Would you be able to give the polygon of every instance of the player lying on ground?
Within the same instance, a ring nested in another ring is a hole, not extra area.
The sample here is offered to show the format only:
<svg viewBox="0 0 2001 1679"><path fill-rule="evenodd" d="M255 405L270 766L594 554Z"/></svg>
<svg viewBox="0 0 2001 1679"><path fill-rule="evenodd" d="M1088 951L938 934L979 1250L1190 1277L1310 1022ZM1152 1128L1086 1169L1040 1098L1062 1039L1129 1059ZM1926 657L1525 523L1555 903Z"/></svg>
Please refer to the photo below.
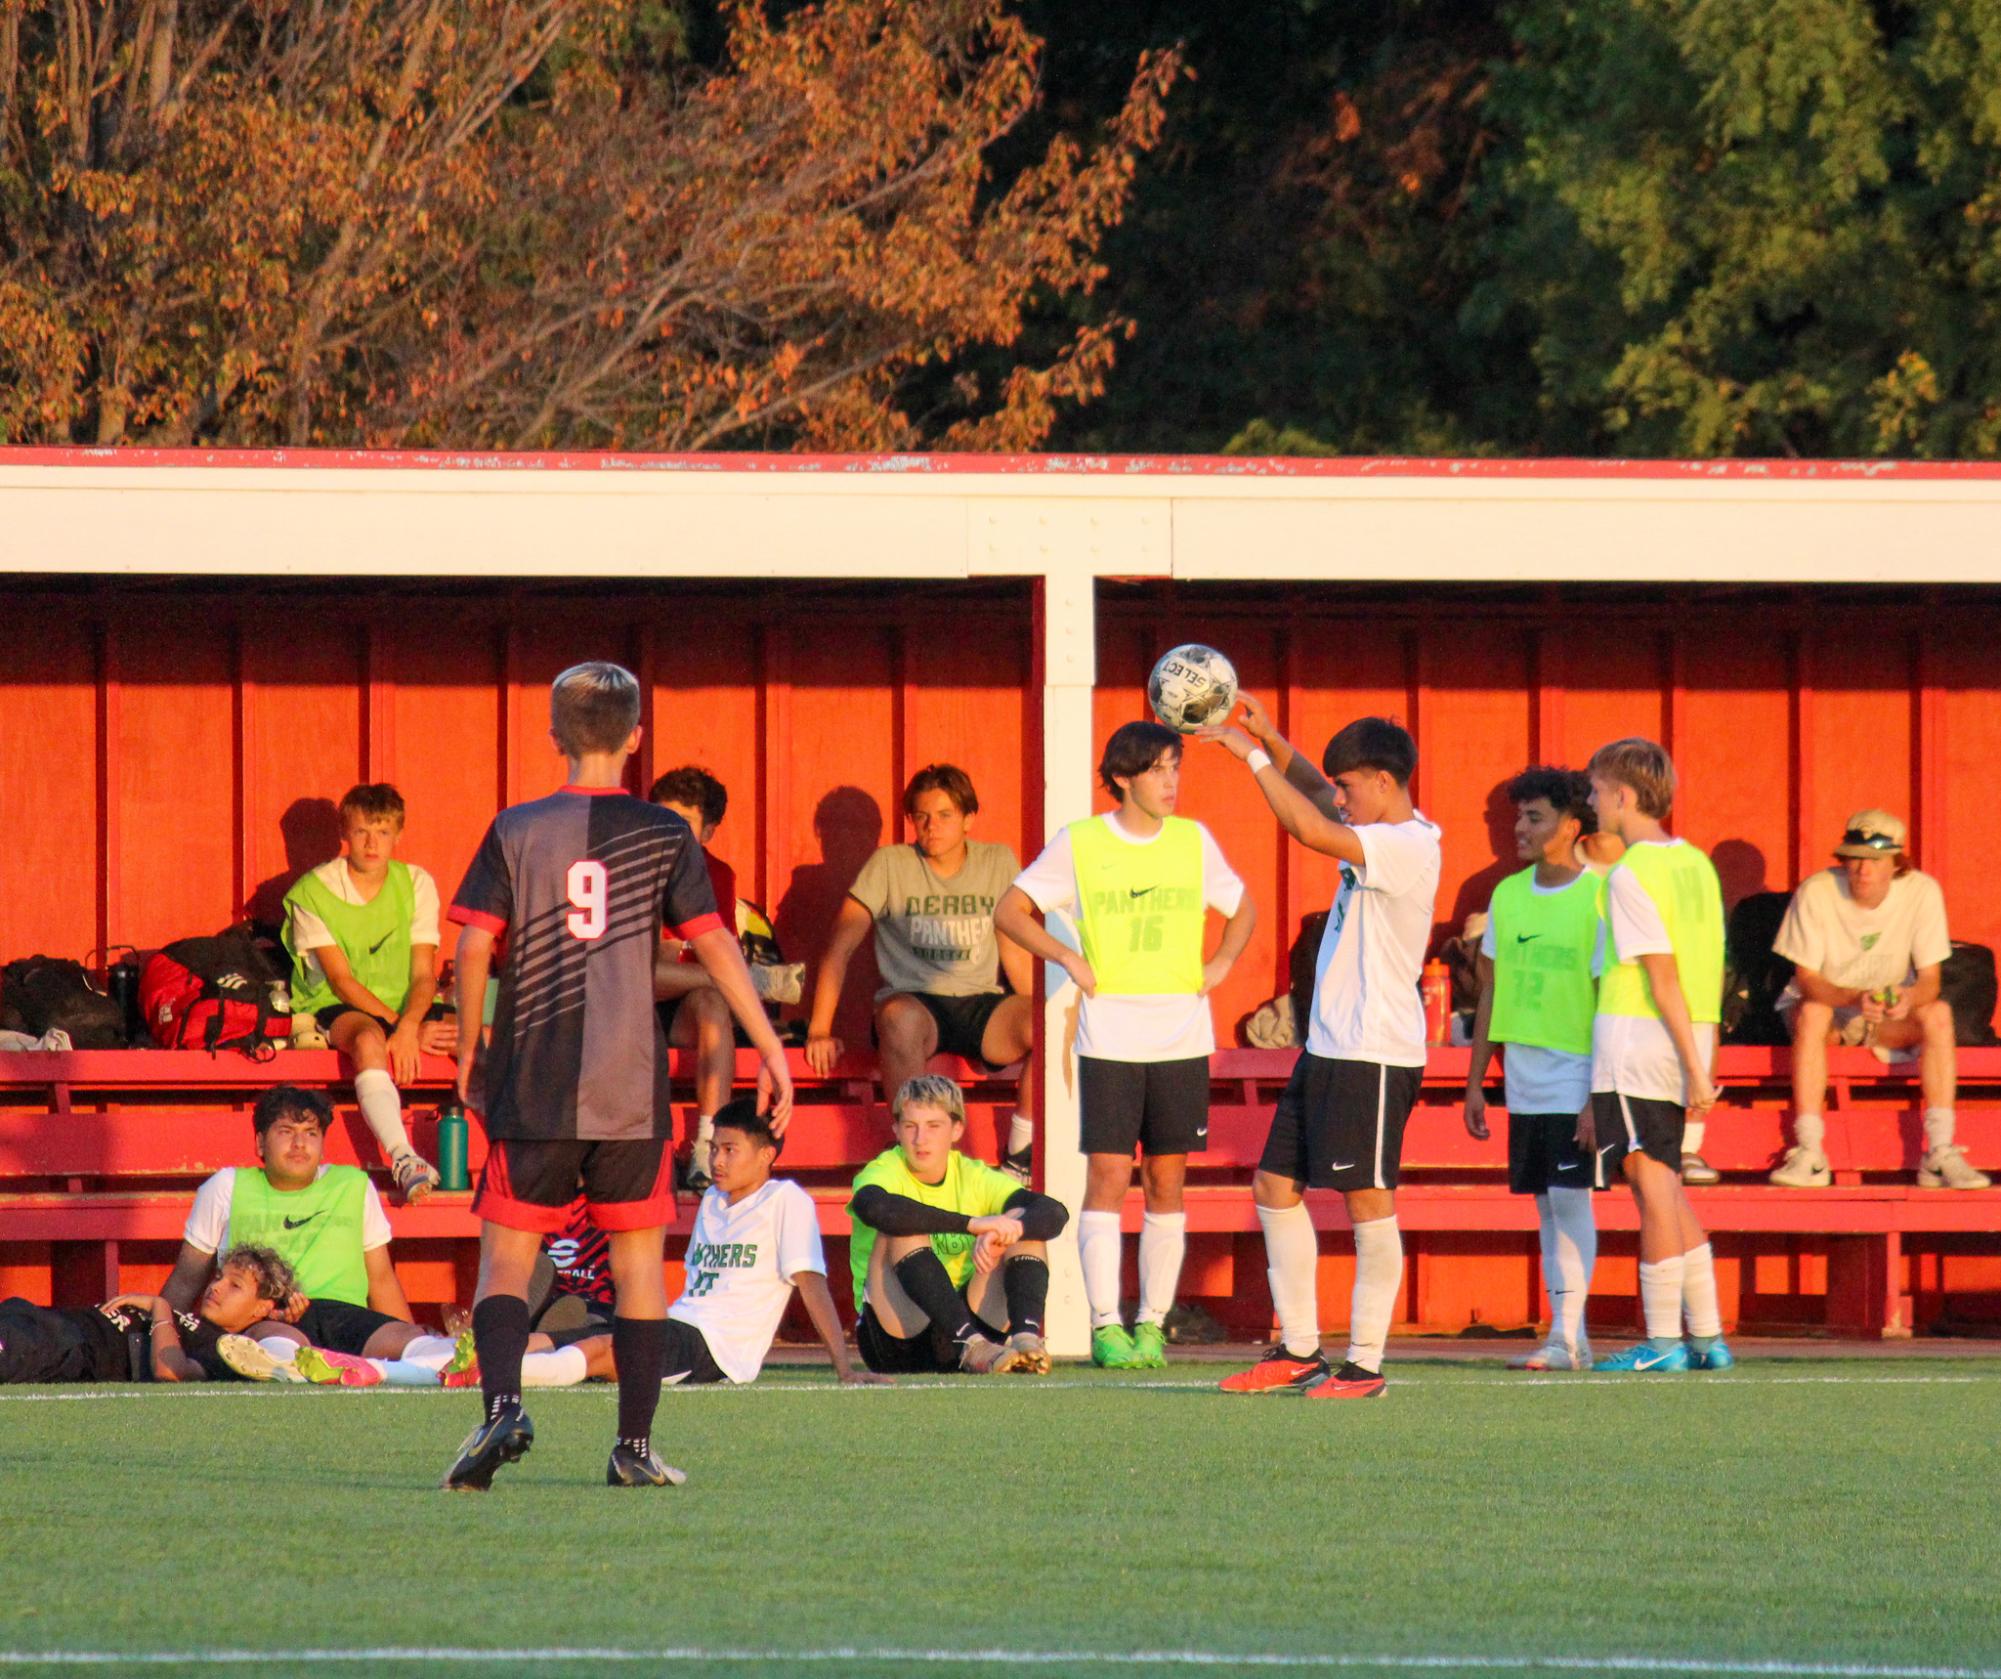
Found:
<svg viewBox="0 0 2001 1679"><path fill-rule="evenodd" d="M897 1145L867 1164L856 1177L849 1211L854 1221L850 1249L854 1296L861 1304L855 1342L867 1367L874 1372L1048 1373L1051 1359L1042 1335L1049 1279L1045 1244L1062 1232L1069 1214L1059 1201L1020 1186L1012 1177L957 1152L965 1121L963 1094L953 1079L929 1074L905 1081L892 1102Z"/></svg>
<svg viewBox="0 0 2001 1679"><path fill-rule="evenodd" d="M453 1341L415 1326L389 1255L390 1228L377 1191L359 1167L326 1164L323 1149L333 1119L327 1099L319 1092L283 1083L261 1093L252 1111L254 1145L262 1166L222 1170L199 1187L185 1228L182 1249L161 1294L176 1311L188 1312L213 1272L217 1250L266 1246L285 1260L295 1278L292 1296L280 1312L255 1326L254 1339L274 1341L267 1357L288 1367L304 1344L345 1354L414 1361L440 1370L453 1355ZM269 1377L276 1373L253 1359L254 1369L238 1373Z"/></svg>
<svg viewBox="0 0 2001 1679"><path fill-rule="evenodd" d="M198 1313L178 1313L162 1296L122 1294L98 1306L73 1309L44 1308L17 1297L0 1301L0 1384L96 1382L183 1382L228 1378L233 1373L219 1351L219 1343L266 1320L293 1294L293 1275L284 1261L267 1247L245 1246L227 1251L200 1297Z"/></svg>
<svg viewBox="0 0 2001 1679"><path fill-rule="evenodd" d="M552 795L504 810L490 826L449 912L463 928L457 947L460 1093L481 1115L491 1145L474 1205L482 1219L481 1269L473 1320L486 1412L442 1480L447 1489L486 1490L498 1469L526 1454L535 1435L520 1398L531 1320L525 1297L546 1235L562 1229L581 1189L593 1223L606 1233L618 1307L613 1329L619 1390L617 1434L605 1477L609 1485L666 1487L686 1478L654 1455L650 1436L670 1348L663 1266L664 1232L673 1207L668 1047L654 1009L654 962L664 926L691 946L760 1056L760 1101L769 1101L774 1133L788 1122L793 1092L785 1055L751 982L733 926L724 925L697 839L683 817L623 792L624 767L641 742L639 681L627 669L594 661L564 671L551 687L551 739L568 760L569 781ZM488 980L503 935L499 995L490 1039L479 1040Z"/></svg>
<svg viewBox="0 0 2001 1679"><path fill-rule="evenodd" d="M1494 1046L1503 1046L1511 1192L1534 1196L1539 1217L1542 1269L1551 1307L1546 1345L1510 1363L1521 1370L1589 1369L1592 1359L1584 1322L1598 1241L1592 1204L1597 1159L1576 1142L1580 1117L1590 1102L1591 1045L1596 986L1593 970L1602 912L1603 877L1577 861L1579 838L1596 830L1588 776L1566 769L1535 767L1521 772L1505 788L1517 811L1514 832L1519 860L1530 865L1495 887L1478 962L1480 986L1464 1101L1464 1123L1474 1138L1488 1138L1485 1080Z"/></svg>
<svg viewBox="0 0 2001 1679"><path fill-rule="evenodd" d="M686 1259L686 1285L668 1313L669 1346L664 1380L668 1385L747 1384L758 1376L794 1288L798 1290L840 1382L849 1385L886 1385L891 1378L853 1367L827 1280L817 1217L811 1198L798 1184L771 1175L782 1144L750 1098L739 1098L723 1105L714 1117L709 1156L713 1182L700 1203ZM524 1386L552 1386L617 1375L612 1336L596 1332L550 1352L531 1352L522 1362Z"/></svg>

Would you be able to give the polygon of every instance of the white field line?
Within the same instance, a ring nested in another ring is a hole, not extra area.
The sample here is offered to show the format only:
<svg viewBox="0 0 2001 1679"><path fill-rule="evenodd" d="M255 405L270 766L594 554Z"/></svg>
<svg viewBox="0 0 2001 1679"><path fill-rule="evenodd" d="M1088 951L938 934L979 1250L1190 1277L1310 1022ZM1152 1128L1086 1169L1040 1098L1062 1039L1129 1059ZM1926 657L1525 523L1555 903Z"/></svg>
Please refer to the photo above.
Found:
<svg viewBox="0 0 2001 1679"><path fill-rule="evenodd" d="M530 1663L678 1666L745 1664L784 1666L838 1663L949 1668L983 1664L1070 1669L1079 1667L1265 1669L1297 1671L1422 1672L1447 1671L1601 1673L1696 1676L1700 1679L2001 1679L2001 1668L1832 1662L1623 1656L1543 1655L1282 1653L1199 1650L1128 1651L989 1649L932 1649L850 1646L804 1649L727 1647L587 1648L384 1647L345 1649L240 1649L113 1651L0 1651L0 1667L49 1668L436 1664L514 1666Z"/></svg>
<svg viewBox="0 0 2001 1679"><path fill-rule="evenodd" d="M1684 1374L1594 1376L1587 1373L1541 1376L1444 1377L1394 1374L1392 1388L1449 1391L1481 1387L1565 1390L1619 1390L1641 1385L1721 1386L1747 1389L1794 1385L1910 1386L1983 1384L2001 1380L2001 1359L1993 1375L1775 1376L1699 1376ZM0 1404L165 1399L256 1399L307 1391L296 1384L221 1384L91 1385L74 1392L22 1394L0 1393ZM726 1384L676 1389L666 1403L677 1405L702 1396L758 1394L800 1397L857 1394L965 1393L976 1390L976 1383L946 1379L905 1380L892 1387L842 1388L832 1384L757 1383L745 1386ZM1209 1380L1119 1381L1025 1379L984 1383L985 1389L1013 1394L1090 1390L1108 1393L1144 1391L1202 1391L1214 1386ZM330 1388L324 1391L352 1395L365 1391L372 1397L465 1397L466 1390L382 1386L366 1390ZM605 1394L614 1391L610 1384L593 1384L580 1388L531 1388L528 1402L537 1404L547 1395L584 1391Z"/></svg>

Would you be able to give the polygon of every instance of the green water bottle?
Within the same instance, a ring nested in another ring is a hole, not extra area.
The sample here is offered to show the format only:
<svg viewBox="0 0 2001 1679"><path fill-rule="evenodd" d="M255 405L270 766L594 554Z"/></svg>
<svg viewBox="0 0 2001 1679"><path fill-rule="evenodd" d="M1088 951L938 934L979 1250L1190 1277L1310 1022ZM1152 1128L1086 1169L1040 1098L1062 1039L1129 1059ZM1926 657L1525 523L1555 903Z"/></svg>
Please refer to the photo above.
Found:
<svg viewBox="0 0 2001 1679"><path fill-rule="evenodd" d="M465 1110L459 1101L453 1098L439 1108L437 1123L437 1164L440 1175L440 1188L445 1191L464 1191L469 1189L468 1152L469 1129Z"/></svg>

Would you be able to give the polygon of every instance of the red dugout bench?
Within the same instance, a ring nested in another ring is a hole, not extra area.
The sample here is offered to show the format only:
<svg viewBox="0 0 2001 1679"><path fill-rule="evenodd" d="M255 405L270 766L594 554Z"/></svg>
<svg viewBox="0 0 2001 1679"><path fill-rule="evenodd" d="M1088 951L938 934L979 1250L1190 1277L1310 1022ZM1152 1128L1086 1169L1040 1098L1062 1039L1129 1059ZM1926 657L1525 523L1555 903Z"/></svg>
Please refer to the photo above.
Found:
<svg viewBox="0 0 2001 1679"><path fill-rule="evenodd" d="M1703 1149L1725 1182L1692 1196L1717 1245L1727 1322L1884 1335L2001 1317L2001 1192L1919 1191L1911 1182L1921 1141L1914 1066L1885 1067L1865 1051L1832 1054L1827 1147L1837 1175L1832 1190L1779 1190L1763 1180L1780 1151L1787 1097L1784 1049L1726 1048L1719 1068L1725 1094ZM342 1119L328 1155L378 1168L371 1137L339 1099L348 1071L331 1052L287 1052L262 1063L238 1055L143 1051L0 1054L0 1292L72 1303L157 1284L170 1266L195 1185L213 1170L251 1160L248 1110L260 1090L281 1079L334 1088ZM1421 1329L1513 1328L1534 1319L1540 1306L1532 1202L1506 1192L1503 1129L1484 1144L1466 1136L1458 1111L1467 1051L1435 1050L1407 1136L1400 1212L1408 1253L1402 1323ZM1268 1325L1263 1252L1247 1183L1292 1052L1229 1050L1215 1056L1210 1150L1190 1160L1189 1260L1182 1289L1239 1334L1260 1336ZM873 1068L856 1059L822 1080L794 1056L799 1105L783 1165L814 1192L835 1261L847 1235L846 1185L856 1167L887 1142L887 1116L874 1095ZM392 1207L399 1269L415 1304L469 1299L476 1259L468 1194L436 1194L418 1208ZM1612 1333L1632 1322L1634 1208L1620 1190L1599 1200L1602 1245L1593 1316ZM1960 1135L1978 1165L2001 1165L2001 1049L1961 1050ZM1338 1196L1309 1197L1324 1232L1321 1299L1331 1328L1346 1311L1350 1261ZM1012 1088L955 1063L939 1063L968 1084L969 1150L990 1159ZM415 1141L429 1152L436 1103L450 1091L451 1064L434 1056L407 1095ZM686 1237L693 1209L684 1203L669 1253ZM1138 1194L1125 1209L1128 1230L1139 1228ZM485 1148L475 1126L471 1159L476 1170Z"/></svg>

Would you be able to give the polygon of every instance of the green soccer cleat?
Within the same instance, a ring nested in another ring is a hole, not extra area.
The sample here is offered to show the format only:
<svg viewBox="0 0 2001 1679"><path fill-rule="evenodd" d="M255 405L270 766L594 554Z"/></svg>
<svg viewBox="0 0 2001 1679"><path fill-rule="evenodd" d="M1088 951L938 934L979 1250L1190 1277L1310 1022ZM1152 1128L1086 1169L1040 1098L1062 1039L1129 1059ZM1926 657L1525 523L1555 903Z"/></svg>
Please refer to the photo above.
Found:
<svg viewBox="0 0 2001 1679"><path fill-rule="evenodd" d="M1130 1367L1144 1369L1165 1369L1167 1365L1165 1336L1161 1324L1143 1321L1136 1324L1131 1335L1133 1355Z"/></svg>
<svg viewBox="0 0 2001 1679"><path fill-rule="evenodd" d="M480 1386L481 1376L474 1334L468 1327L456 1337L453 1355L440 1371L440 1383L448 1389Z"/></svg>
<svg viewBox="0 0 2001 1679"><path fill-rule="evenodd" d="M1120 1324L1108 1324L1092 1330L1092 1362L1098 1367L1106 1369L1130 1369L1142 1367L1136 1362L1137 1352L1132 1334Z"/></svg>

